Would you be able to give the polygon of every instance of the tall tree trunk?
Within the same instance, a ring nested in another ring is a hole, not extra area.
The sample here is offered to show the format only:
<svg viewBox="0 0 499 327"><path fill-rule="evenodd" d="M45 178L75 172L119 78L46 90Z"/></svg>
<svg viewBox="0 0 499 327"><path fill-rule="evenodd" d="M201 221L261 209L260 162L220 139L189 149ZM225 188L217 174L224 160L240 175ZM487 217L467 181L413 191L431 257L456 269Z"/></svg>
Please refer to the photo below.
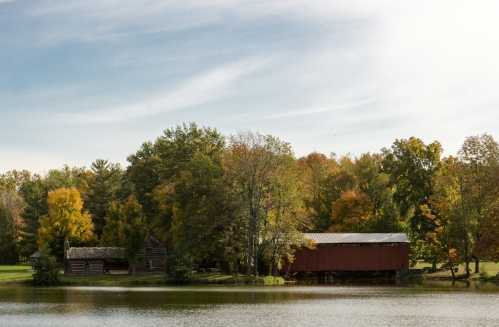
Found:
<svg viewBox="0 0 499 327"><path fill-rule="evenodd" d="M259 270L258 263L258 254L259 256L258 249L258 244L255 244L255 248L254 263L254 273L255 277L258 277L259 273L258 268ZM255 243L259 242L258 241L258 237L256 237Z"/></svg>
<svg viewBox="0 0 499 327"><path fill-rule="evenodd" d="M464 245L465 271L465 275L467 279L470 277L470 270L469 265L470 261L469 254L469 243L467 231L467 226L468 228L467 222L466 209L464 201L465 192L464 191L464 182L462 176L460 178L460 184L461 206L461 211L463 224L462 225L462 229L464 240Z"/></svg>
<svg viewBox="0 0 499 327"><path fill-rule="evenodd" d="M136 265L134 261L132 264L131 262L131 272L132 276L135 276L136 274Z"/></svg>
<svg viewBox="0 0 499 327"><path fill-rule="evenodd" d="M480 273L480 258L476 256L473 256L475 263L475 272L476 274Z"/></svg>
<svg viewBox="0 0 499 327"><path fill-rule="evenodd" d="M469 278L470 276L470 260L467 247L466 246L465 253L465 274L466 278Z"/></svg>
<svg viewBox="0 0 499 327"><path fill-rule="evenodd" d="M454 265L453 264L449 262L449 265L452 278L452 281L455 281L456 277L455 279Z"/></svg>

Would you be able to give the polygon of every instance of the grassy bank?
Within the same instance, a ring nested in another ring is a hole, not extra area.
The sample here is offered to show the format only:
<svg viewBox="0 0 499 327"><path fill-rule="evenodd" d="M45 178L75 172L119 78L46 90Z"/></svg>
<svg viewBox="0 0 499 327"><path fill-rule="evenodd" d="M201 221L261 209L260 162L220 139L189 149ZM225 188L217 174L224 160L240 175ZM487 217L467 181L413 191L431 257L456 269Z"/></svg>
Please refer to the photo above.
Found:
<svg viewBox="0 0 499 327"><path fill-rule="evenodd" d="M65 286L106 286L104 287L113 286L147 286L160 285L165 283L164 275L160 274L148 274L146 275L138 275L134 276L128 275L113 275L91 276L70 276L60 275L60 283Z"/></svg>
<svg viewBox="0 0 499 327"><path fill-rule="evenodd" d="M169 285L176 284L172 281L167 281L164 274L139 274L135 276L127 275L78 276L66 276L61 273L60 280L62 286L101 286L105 287L120 286L152 286ZM203 285L284 285L284 279L277 277L257 277L246 275L229 275L217 272L211 273L194 273L188 284ZM10 265L8 266L0 266L0 284L15 283L29 283L32 279L32 274L31 267L27 265Z"/></svg>
<svg viewBox="0 0 499 327"><path fill-rule="evenodd" d="M491 262L480 262L480 273L474 273L474 263L470 263L470 280L495 281L499 281L499 263ZM441 265L437 266L438 270L436 272L432 272L424 273L423 276L424 278L429 279L452 280L452 275L449 269L442 269ZM422 262L420 262L413 268L420 269L431 270L431 264ZM454 274L461 277L465 275L465 265L461 263L458 267L458 271Z"/></svg>
<svg viewBox="0 0 499 327"><path fill-rule="evenodd" d="M71 286L149 286L168 285L177 284L173 281L168 281L164 274L141 274L136 276L124 275L85 276L61 276L61 281L62 285ZM228 275L221 273L197 273L192 275L192 279L186 284L200 285L283 285L284 279L277 277L257 277L246 275Z"/></svg>
<svg viewBox="0 0 499 327"><path fill-rule="evenodd" d="M27 282L32 279L32 274L31 267L27 265L9 265L5 266L0 266L0 284L11 283L18 283Z"/></svg>

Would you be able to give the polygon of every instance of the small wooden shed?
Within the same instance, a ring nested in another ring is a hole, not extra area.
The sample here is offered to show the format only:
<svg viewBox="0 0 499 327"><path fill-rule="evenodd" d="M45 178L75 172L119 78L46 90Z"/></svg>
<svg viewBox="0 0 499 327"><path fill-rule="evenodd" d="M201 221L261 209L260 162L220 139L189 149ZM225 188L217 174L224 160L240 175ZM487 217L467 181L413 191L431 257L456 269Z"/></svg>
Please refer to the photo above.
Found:
<svg viewBox="0 0 499 327"><path fill-rule="evenodd" d="M128 264L126 258L126 251L124 248L116 247L71 247L66 250L65 263L65 274L72 275L101 275L107 273L112 270L128 269Z"/></svg>
<svg viewBox="0 0 499 327"><path fill-rule="evenodd" d="M127 260L126 249L121 247L71 247L67 244L65 254L65 274L72 275L100 275L116 271L125 271L129 270L129 264ZM159 272L166 271L167 257L167 252L166 248L161 242L151 235L145 239L143 249L138 253L137 257L136 272Z"/></svg>
<svg viewBox="0 0 499 327"><path fill-rule="evenodd" d="M293 273L302 272L375 272L390 271L399 272L409 269L409 242L406 234L400 233L308 233L303 236L312 243L310 248L306 247L301 248L296 251L294 262L289 267L289 272Z"/></svg>
<svg viewBox="0 0 499 327"><path fill-rule="evenodd" d="M157 272L166 271L167 257L167 251L165 246L157 239L151 235L146 238L144 243L144 247L142 251L138 254L138 263L135 269L140 272Z"/></svg>

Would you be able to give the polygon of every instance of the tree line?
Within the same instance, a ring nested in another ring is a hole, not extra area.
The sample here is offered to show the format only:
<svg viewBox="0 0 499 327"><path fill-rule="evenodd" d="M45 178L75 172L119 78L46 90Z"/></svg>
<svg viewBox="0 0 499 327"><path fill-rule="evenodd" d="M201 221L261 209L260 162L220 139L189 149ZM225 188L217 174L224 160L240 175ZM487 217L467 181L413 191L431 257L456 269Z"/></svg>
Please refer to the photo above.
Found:
<svg viewBox="0 0 499 327"><path fill-rule="evenodd" d="M55 169L42 176L25 171L11 171L0 175L0 264L15 263L44 247L62 260L65 240L76 246L122 246L128 249L129 261L133 263L145 237L151 233L167 246L171 262L194 268L217 267L229 273L276 274L293 258L294 250L305 243L301 232L406 232L411 240L411 258L450 266L465 262L468 275L472 268L478 273L480 260L498 260L499 253L499 144L488 134L467 137L457 155L443 156L442 146L437 142L426 144L419 138L398 139L390 146L377 153L366 153L357 157L329 155L314 152L298 159L289 144L273 136L249 132L226 137L216 130L191 123L169 128L153 142L146 142L128 158L129 165L125 168L105 160L97 160L88 168L71 168Z"/></svg>

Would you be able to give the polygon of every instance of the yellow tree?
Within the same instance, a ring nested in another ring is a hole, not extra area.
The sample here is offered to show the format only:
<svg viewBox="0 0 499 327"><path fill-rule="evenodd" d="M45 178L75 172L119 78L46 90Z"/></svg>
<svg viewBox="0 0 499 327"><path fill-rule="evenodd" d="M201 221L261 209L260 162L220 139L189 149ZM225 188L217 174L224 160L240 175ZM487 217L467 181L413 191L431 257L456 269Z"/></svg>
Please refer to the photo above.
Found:
<svg viewBox="0 0 499 327"><path fill-rule="evenodd" d="M39 247L49 247L58 258L62 258L65 240L76 243L82 243L93 239L93 225L91 217L87 212L83 211L83 203L79 191L75 188L60 188L48 193L48 197L47 201L48 207L48 214L41 218L38 233L39 237L38 242Z"/></svg>
<svg viewBox="0 0 499 327"><path fill-rule="evenodd" d="M364 229L372 211L372 204L367 195L361 192L351 191L342 192L340 199L334 202L332 213L332 225L329 230L332 232L363 232Z"/></svg>
<svg viewBox="0 0 499 327"><path fill-rule="evenodd" d="M298 166L300 170L300 174L299 179L302 185L303 191L302 195L305 207L304 215L312 222L311 230L319 232L323 231L329 227L331 223L330 219L331 205L333 202L334 192L328 184L328 180L331 180L341 172L338 164L334 158L329 158L323 154L314 152L298 160Z"/></svg>

